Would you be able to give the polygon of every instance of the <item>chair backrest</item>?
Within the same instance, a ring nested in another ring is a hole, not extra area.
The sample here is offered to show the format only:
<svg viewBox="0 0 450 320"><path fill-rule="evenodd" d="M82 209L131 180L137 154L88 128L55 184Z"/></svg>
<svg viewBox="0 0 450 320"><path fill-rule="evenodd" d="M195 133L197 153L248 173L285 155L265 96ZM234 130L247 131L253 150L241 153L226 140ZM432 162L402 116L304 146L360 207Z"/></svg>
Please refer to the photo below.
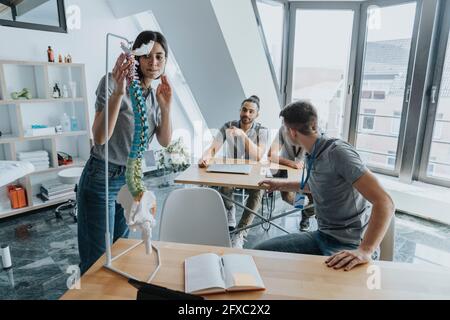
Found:
<svg viewBox="0 0 450 320"><path fill-rule="evenodd" d="M380 260L387 261L393 261L394 256L395 238L395 214L391 219L391 221L387 231L380 245Z"/></svg>
<svg viewBox="0 0 450 320"><path fill-rule="evenodd" d="M164 202L161 217L159 233L161 241L205 245L231 247L226 210L222 199L219 193L215 190L208 188L190 188L186 189L179 189L171 192Z"/></svg>

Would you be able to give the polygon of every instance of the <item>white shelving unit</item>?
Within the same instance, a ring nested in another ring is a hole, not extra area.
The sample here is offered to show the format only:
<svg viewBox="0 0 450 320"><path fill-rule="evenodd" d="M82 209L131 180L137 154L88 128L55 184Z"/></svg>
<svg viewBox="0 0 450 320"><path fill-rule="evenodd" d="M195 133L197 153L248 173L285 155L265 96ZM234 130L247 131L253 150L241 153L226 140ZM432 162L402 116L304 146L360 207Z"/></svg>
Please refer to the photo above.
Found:
<svg viewBox="0 0 450 320"><path fill-rule="evenodd" d="M83 64L48 63L42 62L0 60L0 130L3 134L0 138L0 160L17 161L17 152L24 152L42 150L48 151L50 159L50 168L32 173L16 182L26 187L28 207L19 209L11 209L7 194L6 187L0 189L0 219L17 214L50 206L67 201L70 197L44 202L37 197L42 181L56 179L59 171L67 168L84 166L89 157L90 151L90 141L89 118L85 73L85 68ZM27 130L34 124L56 126L60 124L60 118L65 113L70 116L75 115L78 121L78 131L65 132L53 135L31 136L27 135ZM53 88L56 82L61 90L63 84L67 85L71 98L52 98ZM12 92L20 91L24 88L29 89L32 95L32 100L14 100L10 97ZM69 154L73 157L74 163L66 166L58 166L57 152L64 152ZM76 95L72 97L69 82L76 82Z"/></svg>

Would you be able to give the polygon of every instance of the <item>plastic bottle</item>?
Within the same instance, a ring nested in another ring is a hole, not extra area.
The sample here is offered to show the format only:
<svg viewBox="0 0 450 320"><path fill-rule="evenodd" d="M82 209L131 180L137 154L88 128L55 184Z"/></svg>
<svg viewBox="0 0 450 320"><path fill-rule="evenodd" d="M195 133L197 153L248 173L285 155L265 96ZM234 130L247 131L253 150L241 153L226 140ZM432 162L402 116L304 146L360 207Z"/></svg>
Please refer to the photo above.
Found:
<svg viewBox="0 0 450 320"><path fill-rule="evenodd" d="M74 116L73 115L70 119L71 125L71 131L78 131L79 129L78 125L78 121L76 117Z"/></svg>
<svg viewBox="0 0 450 320"><path fill-rule="evenodd" d="M65 112L61 118L61 125L64 133L65 132L70 132L71 130L71 122L69 117Z"/></svg>

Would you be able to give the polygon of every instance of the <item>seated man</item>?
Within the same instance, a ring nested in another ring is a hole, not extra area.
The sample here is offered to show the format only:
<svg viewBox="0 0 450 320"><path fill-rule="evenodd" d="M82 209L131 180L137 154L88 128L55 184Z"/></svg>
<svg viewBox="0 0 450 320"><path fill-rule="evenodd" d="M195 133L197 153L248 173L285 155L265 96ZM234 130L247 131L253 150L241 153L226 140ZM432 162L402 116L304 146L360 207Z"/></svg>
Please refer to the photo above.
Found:
<svg viewBox="0 0 450 320"><path fill-rule="evenodd" d="M307 153L301 183L290 183L267 180L260 183L270 190L275 190L301 192L311 192L315 205L315 211L319 227L317 231L292 234L271 239L258 245L255 249L318 255L332 256L325 261L328 266L337 269L344 268L348 271L359 264L367 263L371 259L377 259L379 255L379 246L388 228L395 210L393 201L381 186L374 175L368 170L353 147L349 144L339 139L331 139L318 133L318 122L316 110L309 102L299 101L291 104L283 109L280 115L283 119L292 141L302 146Z"/></svg>
<svg viewBox="0 0 450 320"><path fill-rule="evenodd" d="M302 147L293 143L285 126L282 126L279 130L277 135L272 144L268 154L269 160L272 162L277 163L296 169L303 169L303 163L304 153ZM308 231L310 224L310 217L314 215L314 208L309 208L302 211L302 217L300 223L300 231ZM281 194L283 200L290 205L294 205L296 192L290 192L282 191ZM312 197L308 194L308 198L312 203Z"/></svg>
<svg viewBox="0 0 450 320"><path fill-rule="evenodd" d="M259 161L264 154L267 141L268 130L255 121L259 114L260 104L259 97L253 96L243 101L240 111L240 120L225 123L211 145L205 152L198 165L203 168L208 166L209 162L217 153L226 141L227 143L227 149L224 153L229 158L237 159L242 158L252 160ZM254 211L258 211L261 205L262 198L264 191L260 190L248 190L249 196L246 202L245 206ZM224 202L228 215L228 224L231 232L236 226L236 209L234 203L224 198ZM248 228L247 230L234 234L231 240L233 247L243 248L244 239L248 232ZM251 224L255 216L247 210L244 211L237 228L245 227ZM226 187L221 187L218 191L230 198L233 196L234 188Z"/></svg>

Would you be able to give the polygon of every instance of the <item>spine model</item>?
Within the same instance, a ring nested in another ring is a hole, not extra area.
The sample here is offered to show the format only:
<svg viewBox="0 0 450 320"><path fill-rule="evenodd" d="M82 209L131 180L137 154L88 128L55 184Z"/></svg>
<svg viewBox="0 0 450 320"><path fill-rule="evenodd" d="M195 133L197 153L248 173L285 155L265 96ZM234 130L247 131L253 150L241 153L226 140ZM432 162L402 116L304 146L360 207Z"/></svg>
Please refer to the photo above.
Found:
<svg viewBox="0 0 450 320"><path fill-rule="evenodd" d="M147 149L149 142L149 133L147 111L147 107L143 93L141 83L138 74L139 63L131 53L127 53L128 59L131 59L133 62L130 67L131 67L127 81L127 85L131 101L134 114L134 134L130 153L128 157L126 169L126 182L131 194L136 201L140 201L145 191L147 190L143 182L142 164L143 152Z"/></svg>

